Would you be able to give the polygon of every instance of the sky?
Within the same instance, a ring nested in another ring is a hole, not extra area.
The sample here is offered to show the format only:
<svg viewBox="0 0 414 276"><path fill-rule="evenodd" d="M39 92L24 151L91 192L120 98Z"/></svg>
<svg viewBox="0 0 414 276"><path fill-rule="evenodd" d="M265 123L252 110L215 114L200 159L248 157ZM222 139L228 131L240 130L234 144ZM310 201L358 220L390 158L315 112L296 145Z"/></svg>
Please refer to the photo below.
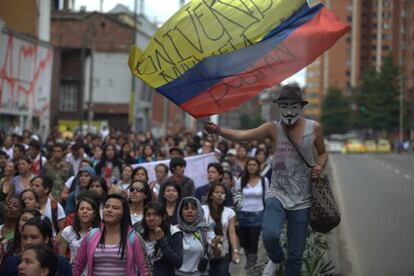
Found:
<svg viewBox="0 0 414 276"><path fill-rule="evenodd" d="M163 23L176 12L179 8L179 0L144 0L144 13L150 20L155 21L159 23ZM133 11L134 9L134 4L135 0L103 0L103 12L107 12L113 8L118 4L122 4L128 7ZM75 9L79 10L81 6L85 6L87 11L99 11L100 7L100 0L75 0ZM282 84L286 84L296 82L302 87L305 85L305 68L299 72L291 77L282 82ZM139 10L141 0L137 0L138 6ZM186 0L187 3L189 0Z"/></svg>

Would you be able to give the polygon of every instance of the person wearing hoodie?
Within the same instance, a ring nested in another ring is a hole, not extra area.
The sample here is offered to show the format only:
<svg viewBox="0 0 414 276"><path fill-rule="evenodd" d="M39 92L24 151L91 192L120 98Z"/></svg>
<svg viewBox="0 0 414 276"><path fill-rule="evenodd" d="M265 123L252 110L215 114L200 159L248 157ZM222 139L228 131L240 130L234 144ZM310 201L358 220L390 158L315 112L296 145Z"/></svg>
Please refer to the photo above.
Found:
<svg viewBox="0 0 414 276"><path fill-rule="evenodd" d="M223 240L223 236L215 236L214 232L210 230L204 216L204 211L199 200L194 197L186 197L181 202L179 207L178 226L183 234L183 264L175 273L176 276L185 276L187 275L200 276L207 270L208 256L213 256L217 257L221 255L221 248L220 244Z"/></svg>
<svg viewBox="0 0 414 276"><path fill-rule="evenodd" d="M65 210L67 214L74 212L76 207L76 197L80 191L88 188L91 182L92 178L96 176L95 171L92 167L88 166L87 166L80 169L75 180L76 181L73 190L69 195L66 201Z"/></svg>

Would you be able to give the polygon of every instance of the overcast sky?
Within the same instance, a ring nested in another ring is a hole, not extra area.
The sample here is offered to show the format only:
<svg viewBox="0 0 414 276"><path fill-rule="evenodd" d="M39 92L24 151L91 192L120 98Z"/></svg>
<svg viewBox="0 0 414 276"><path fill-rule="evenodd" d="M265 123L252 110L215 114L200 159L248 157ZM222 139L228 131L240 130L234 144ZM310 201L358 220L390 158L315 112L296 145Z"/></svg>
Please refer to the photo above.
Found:
<svg viewBox="0 0 414 276"><path fill-rule="evenodd" d="M150 20L155 21L159 23L163 23L176 12L179 8L179 0L144 0L144 13ZM122 4L128 7L133 11L134 9L134 4L135 0L103 0L103 12L107 12L113 8L118 4ZM81 6L85 6L87 11L99 11L100 7L100 0L75 0L75 9L79 10ZM305 84L305 70L302 70L293 76L284 81L283 84L285 84L293 82L297 82L302 88ZM141 0L137 0L139 10ZM186 0L187 3L190 0Z"/></svg>

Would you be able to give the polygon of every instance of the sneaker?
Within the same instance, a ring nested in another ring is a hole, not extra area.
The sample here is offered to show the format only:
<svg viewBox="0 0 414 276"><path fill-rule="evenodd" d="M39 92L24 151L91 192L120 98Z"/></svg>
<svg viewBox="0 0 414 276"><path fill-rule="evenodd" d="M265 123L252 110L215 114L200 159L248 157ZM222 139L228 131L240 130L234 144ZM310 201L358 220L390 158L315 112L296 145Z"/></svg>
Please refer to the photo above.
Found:
<svg viewBox="0 0 414 276"><path fill-rule="evenodd" d="M268 264L266 266L263 271L262 276L275 276L278 268L278 264L273 262L274 261L269 260Z"/></svg>

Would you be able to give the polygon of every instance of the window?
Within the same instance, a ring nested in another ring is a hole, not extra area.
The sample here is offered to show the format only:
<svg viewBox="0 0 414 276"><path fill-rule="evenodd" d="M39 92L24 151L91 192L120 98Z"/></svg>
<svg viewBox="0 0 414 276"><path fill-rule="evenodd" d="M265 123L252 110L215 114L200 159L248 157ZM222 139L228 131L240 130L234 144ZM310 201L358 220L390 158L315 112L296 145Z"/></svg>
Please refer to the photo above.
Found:
<svg viewBox="0 0 414 276"><path fill-rule="evenodd" d="M65 112L76 112L77 110L77 103L78 99L77 94L78 90L78 86L76 82L64 82L63 84L62 82L60 89L59 110Z"/></svg>

